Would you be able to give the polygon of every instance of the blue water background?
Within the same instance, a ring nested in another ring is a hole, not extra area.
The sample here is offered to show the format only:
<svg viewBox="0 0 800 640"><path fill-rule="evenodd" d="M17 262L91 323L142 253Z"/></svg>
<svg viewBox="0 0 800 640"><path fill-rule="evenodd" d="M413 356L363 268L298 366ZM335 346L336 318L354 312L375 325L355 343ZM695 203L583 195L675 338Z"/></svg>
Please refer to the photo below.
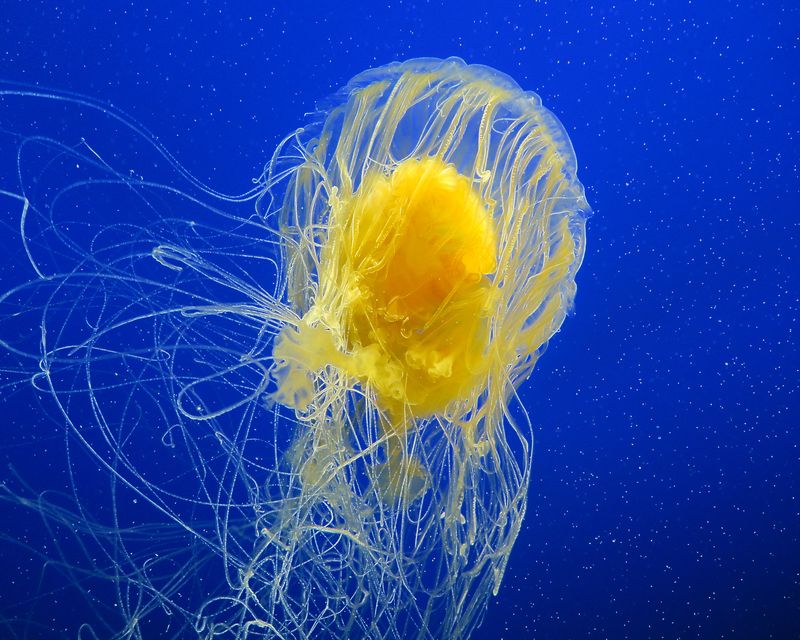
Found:
<svg viewBox="0 0 800 640"><path fill-rule="evenodd" d="M0 78L79 92L119 106L146 125L193 174L223 191L240 192L248 188L281 137L301 124L316 102L363 69L410 57L454 55L499 69L537 93L567 128L577 153L579 172L593 210L575 308L522 392L535 427L535 458L528 513L502 588L476 637L484 639L571 638L800 638L800 354L798 350L800 199L797 150L800 139L800 14L795 3L734 1L498 2L285 3L270 9L259 3L17 3L0 3ZM46 474L51 456L62 455L57 438L21 459L19 450L36 438L37 410L10 398L1 425L0 464L15 463L20 473ZM18 561L11 546L3 553L0 598L12 599L18 577L38 575L39 568ZM2 248L15 245L16 202L2 201ZM9 157L0 158L0 189L16 190ZM29 514L7 526L35 531L40 522ZM83 132L65 132L66 142L77 143ZM32 277L21 263L15 277ZM19 459L39 462L19 470Z"/></svg>

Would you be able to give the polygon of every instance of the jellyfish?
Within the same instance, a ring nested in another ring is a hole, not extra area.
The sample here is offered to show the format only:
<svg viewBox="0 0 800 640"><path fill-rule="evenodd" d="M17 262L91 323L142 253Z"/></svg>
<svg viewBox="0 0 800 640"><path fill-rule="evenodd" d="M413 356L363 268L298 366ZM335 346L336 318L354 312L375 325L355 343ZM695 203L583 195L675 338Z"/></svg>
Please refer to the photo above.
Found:
<svg viewBox="0 0 800 640"><path fill-rule="evenodd" d="M2 500L35 510L56 531L78 541L60 564L72 586L114 585L103 618L83 627L102 637L297 638L470 638L500 586L525 513L532 458L532 426L517 391L572 308L589 209L566 131L538 98L498 71L454 59L414 59L365 71L317 107L307 124L284 139L251 190L232 196L213 190L191 175L145 129L120 112L83 98L2 88L2 100L47 99L94 111L159 171L153 178L133 174L89 141L70 146L43 135L17 136L23 250L36 276L0 298L4 318L27 318L40 328L35 341L21 342L0 324L2 344L24 374L35 363L30 380L91 464L69 461L70 490L60 499L32 499L23 489L3 491ZM91 508L82 477L92 472L105 480L113 515Z"/></svg>

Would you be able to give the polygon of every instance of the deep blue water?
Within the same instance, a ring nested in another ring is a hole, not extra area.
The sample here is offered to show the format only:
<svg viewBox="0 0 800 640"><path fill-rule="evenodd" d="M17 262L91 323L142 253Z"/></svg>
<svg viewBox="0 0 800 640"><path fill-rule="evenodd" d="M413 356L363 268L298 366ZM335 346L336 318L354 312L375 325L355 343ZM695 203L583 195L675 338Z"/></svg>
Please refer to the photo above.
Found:
<svg viewBox="0 0 800 640"><path fill-rule="evenodd" d="M477 638L800 638L800 351L798 347L800 206L797 145L800 134L800 13L794 3L745 1L529 2L352 4L291 3L273 8L241 3L4 3L0 7L0 79L78 92L120 107L145 126L195 175L223 191L245 191L285 133L301 125L315 103L365 68L417 56L457 57L498 68L538 94L569 131L592 209L576 306L522 391L535 428L534 471L526 520L498 598L494 598ZM46 409L22 391L6 395L0 473L59 477L63 447L54 428L36 430ZM0 607L19 598L21 584L36 584L42 564L9 543L3 551ZM1 289L33 275L18 266L18 202L0 199L6 261ZM9 510L2 526L38 545L41 521L24 510ZM15 192L14 162L2 147L0 189ZM60 133L68 145L92 134L75 120ZM17 127L19 111L10 118L0 105L0 129ZM42 118L32 106L25 118ZM60 123L40 122L49 131Z"/></svg>

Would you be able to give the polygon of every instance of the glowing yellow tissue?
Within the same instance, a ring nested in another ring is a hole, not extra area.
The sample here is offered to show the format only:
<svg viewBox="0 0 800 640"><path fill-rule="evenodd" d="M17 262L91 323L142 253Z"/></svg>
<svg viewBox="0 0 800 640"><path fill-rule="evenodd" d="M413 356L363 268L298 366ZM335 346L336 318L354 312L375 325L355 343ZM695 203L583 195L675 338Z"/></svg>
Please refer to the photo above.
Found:
<svg viewBox="0 0 800 640"><path fill-rule="evenodd" d="M350 201L336 200L331 213L330 233L321 257L320 290L327 293L317 304L321 307L338 305L337 314L343 318L341 353L322 329L308 326L282 334L274 357L299 364L309 373L327 364L337 365L375 390L380 404L396 416L405 408L419 418L444 409L450 401L468 394L484 374L492 285L485 276L496 268L496 236L488 207L468 179L437 158L405 160L388 175L377 169L368 175ZM308 375L279 375L281 400L302 410L313 394Z"/></svg>

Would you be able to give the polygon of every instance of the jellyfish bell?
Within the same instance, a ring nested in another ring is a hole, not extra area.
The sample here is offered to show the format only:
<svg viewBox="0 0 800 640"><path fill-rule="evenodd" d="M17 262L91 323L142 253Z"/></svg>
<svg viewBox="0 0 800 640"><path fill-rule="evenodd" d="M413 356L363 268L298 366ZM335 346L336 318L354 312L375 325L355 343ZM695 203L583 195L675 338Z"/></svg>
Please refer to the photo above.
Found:
<svg viewBox="0 0 800 640"><path fill-rule="evenodd" d="M492 432L502 421L502 405L533 365L539 352L561 323L575 293L574 277L583 257L584 221L588 208L576 176L574 155L565 131L534 94L522 92L512 80L486 67L465 65L461 60L421 60L393 64L361 74L327 103L318 120L294 139L304 153L287 189L281 219L287 274L287 293L302 321L284 328L274 347L279 394L288 405L305 411L314 398L324 405L340 388L317 374L330 364L367 389L385 414L381 424L390 431L403 431L436 414L462 426L474 446L491 446ZM476 429L482 429L485 439L475 438Z"/></svg>
<svg viewBox="0 0 800 640"><path fill-rule="evenodd" d="M165 184L133 178L95 148L53 145L55 161L45 153L27 183L22 229L25 251L40 278L0 299L40 318L42 339L24 348L37 367L37 388L53 397L61 419L107 479L114 501L111 524L78 498L87 481L74 481L75 516L40 499L35 506L49 522L84 535L79 546L111 561L89 575L114 582L119 601L105 610L124 617L118 637L155 636L161 620L175 637L276 638L466 638L479 626L492 593L497 593L524 514L531 461L531 427L516 391L572 306L588 211L568 135L537 97L495 70L454 60L418 59L365 71L321 105L309 123L282 142L253 191L234 198L215 192L191 177L146 131L104 108L96 109L156 153L158 164L171 170ZM145 530L122 524L133 502L153 518ZM89 216L85 239L74 236L75 220L91 206L116 217ZM80 108L95 107L71 96Z"/></svg>
<svg viewBox="0 0 800 640"><path fill-rule="evenodd" d="M522 92L513 81L495 71L452 59L397 63L359 75L327 104L318 121L296 139L307 155L291 180L281 218L287 262L299 268L287 271L287 291L305 322L287 330L301 336L310 323L328 330L335 342L315 350L322 363L348 355L345 367L353 377L369 382L383 406L413 417L430 416L466 399L474 407L482 381L503 379L499 372L521 362L530 365L536 352L558 328L574 294L574 277L583 254L585 199L575 176L574 156L565 132L534 94ZM278 347L274 355L288 370L282 377L282 386L296 384L304 369L312 373L316 358L307 352L308 368L298 352ZM279 345L297 344L297 339L279 341Z"/></svg>

